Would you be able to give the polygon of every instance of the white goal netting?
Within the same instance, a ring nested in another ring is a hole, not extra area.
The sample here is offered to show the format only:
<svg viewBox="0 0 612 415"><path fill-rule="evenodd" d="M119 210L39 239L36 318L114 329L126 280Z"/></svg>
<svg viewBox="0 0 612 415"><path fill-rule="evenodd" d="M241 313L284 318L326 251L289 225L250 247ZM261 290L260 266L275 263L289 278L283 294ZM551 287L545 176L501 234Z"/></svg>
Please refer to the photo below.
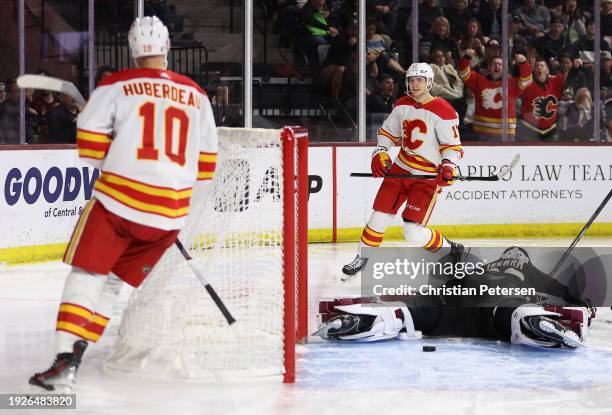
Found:
<svg viewBox="0 0 612 415"><path fill-rule="evenodd" d="M183 378L203 380L238 380L255 376L282 375L285 370L284 342L285 328L283 315L285 291L283 273L285 257L283 250L283 172L281 130L219 128L219 149L216 173L212 181L199 184L194 189L188 222L179 237L200 269L217 292L238 322L230 327L177 248L171 247L139 289L134 291L123 314L118 336L104 369L113 373L162 378Z"/></svg>

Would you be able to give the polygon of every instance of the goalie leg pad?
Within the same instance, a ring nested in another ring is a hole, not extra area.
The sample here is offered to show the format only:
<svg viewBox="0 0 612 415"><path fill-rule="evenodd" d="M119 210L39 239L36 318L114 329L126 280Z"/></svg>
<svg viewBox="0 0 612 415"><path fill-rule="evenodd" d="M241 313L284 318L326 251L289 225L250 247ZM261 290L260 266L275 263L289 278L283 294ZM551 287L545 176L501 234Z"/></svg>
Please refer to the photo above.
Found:
<svg viewBox="0 0 612 415"><path fill-rule="evenodd" d="M563 325L562 314L546 310L542 307L531 305L523 305L516 308L512 314L511 329L511 342L514 344L522 344L534 347L543 348L575 348L584 346L582 337L569 326Z"/></svg>
<svg viewBox="0 0 612 415"><path fill-rule="evenodd" d="M404 340L420 338L421 334L415 330L411 314L407 307L402 303L384 303L371 298L358 298L354 299L342 299L331 301L324 301L319 304L321 324L317 333L326 340L334 340L368 342L398 338Z"/></svg>

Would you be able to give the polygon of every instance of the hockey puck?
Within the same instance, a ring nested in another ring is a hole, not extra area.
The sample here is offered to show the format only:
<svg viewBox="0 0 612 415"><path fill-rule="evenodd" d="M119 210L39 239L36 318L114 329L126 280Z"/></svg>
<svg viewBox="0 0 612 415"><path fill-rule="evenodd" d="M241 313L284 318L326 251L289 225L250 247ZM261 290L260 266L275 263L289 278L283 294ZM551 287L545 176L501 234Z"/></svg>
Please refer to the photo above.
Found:
<svg viewBox="0 0 612 415"><path fill-rule="evenodd" d="M432 352L436 351L436 346L424 345L422 348L423 352Z"/></svg>

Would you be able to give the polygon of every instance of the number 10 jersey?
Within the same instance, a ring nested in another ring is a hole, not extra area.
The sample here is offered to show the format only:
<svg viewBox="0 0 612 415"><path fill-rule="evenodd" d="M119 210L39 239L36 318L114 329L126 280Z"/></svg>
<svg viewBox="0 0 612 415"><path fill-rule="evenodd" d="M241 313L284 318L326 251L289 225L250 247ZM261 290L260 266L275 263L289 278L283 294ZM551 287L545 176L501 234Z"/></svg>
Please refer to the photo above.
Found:
<svg viewBox="0 0 612 415"><path fill-rule="evenodd" d="M77 145L80 157L101 170L101 174L95 185L94 195L110 212L133 222L165 230L180 229L184 224L189 208L194 181L212 179L216 163L218 144L215 124L211 106L206 93L191 79L168 70L150 69L128 69L116 73L102 80L91 96L83 112L79 114L77 121Z"/></svg>

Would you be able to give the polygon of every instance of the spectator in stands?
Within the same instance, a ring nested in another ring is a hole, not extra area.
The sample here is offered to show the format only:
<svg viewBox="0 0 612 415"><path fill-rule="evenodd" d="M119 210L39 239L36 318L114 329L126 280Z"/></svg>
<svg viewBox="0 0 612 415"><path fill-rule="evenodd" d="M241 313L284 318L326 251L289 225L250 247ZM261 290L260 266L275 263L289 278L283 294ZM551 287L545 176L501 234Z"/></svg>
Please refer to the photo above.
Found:
<svg viewBox="0 0 612 415"><path fill-rule="evenodd" d="M20 144L19 125L20 124L19 119L19 102L20 92L15 79L8 79L5 84L7 89L7 99L0 104L0 144ZM26 133L26 140L30 138L31 134L28 130Z"/></svg>
<svg viewBox="0 0 612 415"><path fill-rule="evenodd" d="M366 101L367 113L391 113L394 101L394 88L395 90L394 80L392 76L386 73L382 73L378 76L375 90L367 97Z"/></svg>
<svg viewBox="0 0 612 415"><path fill-rule="evenodd" d="M443 9L438 5L438 0L423 0L423 4L419 7L418 12L419 12L418 23L419 34L423 36L427 35L430 31L433 26L436 19L444 15ZM411 23L412 19L408 19L406 28L406 32L410 37L411 31Z"/></svg>
<svg viewBox="0 0 612 415"><path fill-rule="evenodd" d="M166 1L167 0L144 0L144 16L156 16L167 26L170 33L174 32L174 23L172 17L172 13Z"/></svg>
<svg viewBox="0 0 612 415"><path fill-rule="evenodd" d="M522 20L521 28L519 33L527 38L530 42L537 38L544 36L550 24L551 15L548 9L542 5L537 5L535 0L523 0L523 6L516 10L515 12Z"/></svg>
<svg viewBox="0 0 612 415"><path fill-rule="evenodd" d="M451 39L458 40L467 30L468 21L474 17L473 13L468 7L468 0L453 0L453 6L444 9L444 16L448 19L451 30Z"/></svg>
<svg viewBox="0 0 612 415"><path fill-rule="evenodd" d="M101 80L105 78L115 72L116 70L117 69L112 66L108 65L104 65L104 66L99 67L97 71L95 76L95 80L94 84L97 86Z"/></svg>
<svg viewBox="0 0 612 415"><path fill-rule="evenodd" d="M582 36L586 36L586 18L579 7L577 0L565 0L561 17L564 19L564 25L567 29L565 33L566 45L570 45L578 40Z"/></svg>
<svg viewBox="0 0 612 415"><path fill-rule="evenodd" d="M552 18L551 17L549 30L547 34L537 39L534 45L540 57L546 60L552 71L556 73L559 66L558 58L561 53L565 51L568 45L564 44L566 39L562 34L564 30L563 18L556 16Z"/></svg>
<svg viewBox="0 0 612 415"><path fill-rule="evenodd" d="M601 0L600 6L601 14L601 32L603 36L607 38L612 36L612 0ZM607 40L612 40L611 38Z"/></svg>
<svg viewBox="0 0 612 415"><path fill-rule="evenodd" d="M380 33L390 36L394 33L397 25L397 0L366 0L367 17L376 17L378 20L378 29Z"/></svg>
<svg viewBox="0 0 612 415"><path fill-rule="evenodd" d="M2 82L0 82L0 104L5 101L7 97L6 94L6 88L4 83Z"/></svg>
<svg viewBox="0 0 612 415"><path fill-rule="evenodd" d="M556 76L550 76L550 71L546 60L541 58L536 61L534 71L533 82L521 91L520 98L522 102L520 122L518 128L517 141L557 141L558 137L556 133L556 124L558 116L557 111L557 106L563 92L565 74L562 73Z"/></svg>
<svg viewBox="0 0 612 415"><path fill-rule="evenodd" d="M463 82L455 69L452 65L446 63L446 55L444 51L440 49L435 49L432 53L429 62L434 74L433 83L430 93L434 96L439 96L445 99L454 107L458 114L461 123L466 113L467 105L463 97L463 93L464 87Z"/></svg>
<svg viewBox="0 0 612 415"><path fill-rule="evenodd" d="M508 30L510 54L512 55L521 54L526 54L528 43L526 38L519 34L521 20L519 16L510 14L508 17Z"/></svg>
<svg viewBox="0 0 612 415"><path fill-rule="evenodd" d="M482 26L482 31L484 35L492 38L501 39L501 0L482 0L480 8L477 17Z"/></svg>
<svg viewBox="0 0 612 415"><path fill-rule="evenodd" d="M564 74L565 78L564 90L570 89L572 97L579 88L584 88L589 86L588 75L585 71L582 65L582 61L578 59L573 60L569 53L562 53L559 58L560 65L559 70L560 73ZM610 52L603 52L606 53Z"/></svg>
<svg viewBox="0 0 612 415"><path fill-rule="evenodd" d="M45 142L47 144L76 143L76 121L78 113L74 98L67 95L61 94L59 99L60 101L60 105L50 110L47 116L48 122L48 136Z"/></svg>
<svg viewBox="0 0 612 415"><path fill-rule="evenodd" d="M591 96L587 88L580 88L574 97L569 90L565 91L559 103L558 110L560 121L560 128L558 133L560 140L585 141L591 140L593 136L593 131L592 112L593 104Z"/></svg>
<svg viewBox="0 0 612 415"><path fill-rule="evenodd" d="M609 91L612 90L612 54L608 51L602 51L600 58L601 62L600 83L600 88L605 88Z"/></svg>
<svg viewBox="0 0 612 415"><path fill-rule="evenodd" d="M484 58L485 52L485 45L488 40L482 33L480 23L476 18L473 18L468 21L466 30L462 35L458 45L459 54L463 56L467 49L473 49L475 53L470 64L471 67L478 65Z"/></svg>
<svg viewBox="0 0 612 415"><path fill-rule="evenodd" d="M367 57L366 59L368 63L376 62L379 71L392 73L398 80L405 77L406 71L392 55L389 50L388 40L377 32L378 26L376 18L368 18L366 24L366 49Z"/></svg>
<svg viewBox="0 0 612 415"><path fill-rule="evenodd" d="M331 45L321 71L320 80L324 88L328 89L331 103L333 103L341 97L346 72L351 70L353 62L353 51L355 51L358 40L358 30L357 21L353 20L347 24L344 30L337 36L331 39ZM353 84L353 89L357 87Z"/></svg>
<svg viewBox="0 0 612 415"><path fill-rule="evenodd" d="M502 103L507 101L508 109L508 136L514 137L516 126L516 100L521 91L532 82L531 69L524 55L518 54L516 58L520 77L510 77L508 93L504 95L502 88L502 79L503 62L500 57L494 57L489 64L489 74L485 76L471 69L469 65L472 55L476 52L468 49L458 65L458 72L466 87L473 92L475 99L475 109L473 125L473 130L480 140L489 141L496 141L500 139L503 131Z"/></svg>
<svg viewBox="0 0 612 415"><path fill-rule="evenodd" d="M495 39L490 39L485 46L485 55L478 65L474 66L472 69L484 75L488 75L490 71L489 65L494 57L499 57L501 52L501 46L499 42Z"/></svg>
<svg viewBox="0 0 612 415"><path fill-rule="evenodd" d="M450 53L453 61L453 63L458 61L459 53L455 43L450 39L451 30L449 22L445 17L439 16L441 17L436 18L429 34L423 38L419 46L419 58L422 62L427 60L432 50L437 49L441 49L448 53Z"/></svg>
<svg viewBox="0 0 612 415"><path fill-rule="evenodd" d="M329 13L325 7L325 0L309 0L302 8L300 12L300 17L303 27L302 43L313 73L319 74L320 64L318 56L318 46L329 44L330 39L338 35L338 30L334 27L329 25L327 19Z"/></svg>
<svg viewBox="0 0 612 415"><path fill-rule="evenodd" d="M593 19L586 20L586 35L580 37L580 39L571 46L572 56L575 58L580 58L585 65L593 64L595 55L594 39L595 35L595 23ZM602 36L600 44L601 51L610 51L611 49L609 44Z"/></svg>
<svg viewBox="0 0 612 415"><path fill-rule="evenodd" d="M607 142L612 142L612 117L606 120L605 138L603 139Z"/></svg>

